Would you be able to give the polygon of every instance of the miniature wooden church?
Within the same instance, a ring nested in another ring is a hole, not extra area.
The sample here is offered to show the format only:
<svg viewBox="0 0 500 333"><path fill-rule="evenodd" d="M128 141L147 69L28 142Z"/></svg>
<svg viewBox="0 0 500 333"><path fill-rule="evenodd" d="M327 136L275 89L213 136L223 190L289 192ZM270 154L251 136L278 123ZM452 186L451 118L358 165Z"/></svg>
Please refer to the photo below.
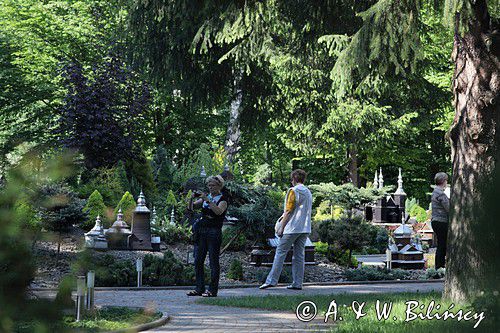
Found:
<svg viewBox="0 0 500 333"><path fill-rule="evenodd" d="M405 224L404 217L402 224L394 231L393 236L389 238L388 251L390 251L390 263L389 267L393 268L412 269L424 269L425 263L422 247L419 238L416 239L412 238L412 228Z"/></svg>

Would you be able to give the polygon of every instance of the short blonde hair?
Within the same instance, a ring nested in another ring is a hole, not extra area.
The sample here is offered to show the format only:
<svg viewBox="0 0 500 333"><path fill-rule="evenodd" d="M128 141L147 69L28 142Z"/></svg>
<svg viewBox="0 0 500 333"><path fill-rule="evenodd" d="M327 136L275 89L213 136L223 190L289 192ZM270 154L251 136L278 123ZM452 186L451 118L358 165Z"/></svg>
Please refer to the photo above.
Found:
<svg viewBox="0 0 500 333"><path fill-rule="evenodd" d="M225 182L221 175L217 175L215 176L211 176L206 179L206 184L210 183L208 182L214 182L218 184L221 188L225 186L224 185Z"/></svg>

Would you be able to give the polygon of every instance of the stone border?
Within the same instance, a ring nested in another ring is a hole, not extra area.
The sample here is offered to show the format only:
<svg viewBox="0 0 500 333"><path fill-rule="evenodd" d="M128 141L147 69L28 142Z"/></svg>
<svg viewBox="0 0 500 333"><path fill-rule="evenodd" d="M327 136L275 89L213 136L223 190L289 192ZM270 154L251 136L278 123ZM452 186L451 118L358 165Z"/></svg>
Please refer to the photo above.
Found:
<svg viewBox="0 0 500 333"><path fill-rule="evenodd" d="M350 281L328 282L309 282L302 284L305 286L316 286L314 285L323 286L348 285L360 285L383 284L395 284L399 283L403 284L408 283L433 283L444 282L444 279L431 279L429 280L387 280L365 281ZM95 291L136 291L159 290L192 290L195 286L165 286L149 287L145 286L143 287L96 287ZM258 287L262 284L235 284L233 285L220 285L218 289L254 288ZM57 288L32 288L31 291L57 291ZM281 283L277 286L283 286L288 285L287 283Z"/></svg>
<svg viewBox="0 0 500 333"><path fill-rule="evenodd" d="M107 331L102 333L125 333L138 332L145 331L150 329L159 327L163 326L169 322L171 318L166 312L162 312L162 317L154 321L136 326L118 330L112 331Z"/></svg>

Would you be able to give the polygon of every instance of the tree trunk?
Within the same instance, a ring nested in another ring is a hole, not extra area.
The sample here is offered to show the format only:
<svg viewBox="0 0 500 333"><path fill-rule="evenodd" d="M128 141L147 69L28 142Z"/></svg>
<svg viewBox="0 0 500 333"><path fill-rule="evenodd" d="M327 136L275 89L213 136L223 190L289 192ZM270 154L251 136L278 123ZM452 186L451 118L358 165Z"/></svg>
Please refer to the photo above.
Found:
<svg viewBox="0 0 500 333"><path fill-rule="evenodd" d="M226 134L225 150L229 163L231 163L234 161L234 157L239 149L239 143L241 134L240 127L240 120L242 100L242 95L241 82L243 74L243 69L239 69L235 72L234 85L234 92L230 107L230 117Z"/></svg>
<svg viewBox="0 0 500 333"><path fill-rule="evenodd" d="M355 187L359 187L359 183L358 162L358 158L357 154L358 154L356 146L352 143L349 147L348 152L349 164L348 166L349 178L352 183Z"/></svg>
<svg viewBox="0 0 500 333"><path fill-rule="evenodd" d="M454 104L456 112L454 122L450 132L452 148L453 172L450 224L448 234L445 288L444 296L456 302L468 300L478 295L481 291L498 290L500 279L498 275L500 243L498 229L498 215L491 214L498 204L488 205L491 196L489 192L497 163L499 148L500 124L500 39L490 34L491 28L485 0L479 0L472 4L475 12L475 20L469 25L468 32L461 36L455 31L453 56L455 67L453 82Z"/></svg>

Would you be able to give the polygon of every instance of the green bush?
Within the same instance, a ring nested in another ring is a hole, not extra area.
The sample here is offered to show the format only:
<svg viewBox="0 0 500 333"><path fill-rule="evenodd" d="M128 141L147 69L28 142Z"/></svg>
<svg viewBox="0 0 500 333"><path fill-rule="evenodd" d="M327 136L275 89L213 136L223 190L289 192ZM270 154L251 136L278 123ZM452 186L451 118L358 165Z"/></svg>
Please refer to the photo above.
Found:
<svg viewBox="0 0 500 333"><path fill-rule="evenodd" d="M445 270L444 268L440 268L436 270L435 268L430 268L426 270L425 278L428 279L443 279L445 275Z"/></svg>
<svg viewBox="0 0 500 333"><path fill-rule="evenodd" d="M40 192L40 197L38 203L39 214L44 228L51 231L60 232L69 230L74 225L78 225L84 222L86 218L86 214L82 211L86 200L79 199L76 194L68 187L62 184L48 184L41 187Z"/></svg>
<svg viewBox="0 0 500 333"><path fill-rule="evenodd" d="M412 199L407 199L405 202L405 212L411 216L411 214L410 213L414 206L419 205L419 201L415 198L410 198Z"/></svg>
<svg viewBox="0 0 500 333"><path fill-rule="evenodd" d="M270 198L276 207L280 209L283 209L285 194L286 196L286 192L277 189L275 190L272 189L268 191L266 195Z"/></svg>
<svg viewBox="0 0 500 333"><path fill-rule="evenodd" d="M321 254L327 256L328 252L328 244L320 241L314 243L315 248L315 252L319 254Z"/></svg>
<svg viewBox="0 0 500 333"><path fill-rule="evenodd" d="M414 205L411 210L410 212L410 216L416 218L417 222L422 223L426 221L427 221L427 213L425 209L418 205Z"/></svg>
<svg viewBox="0 0 500 333"><path fill-rule="evenodd" d="M170 225L167 221L167 223L163 222L166 224L156 230L156 232L164 242L168 244L185 243L189 243L191 239L192 232L190 226L176 225Z"/></svg>
<svg viewBox="0 0 500 333"><path fill-rule="evenodd" d="M313 217L314 221L321 221L333 219L338 219L341 217L343 210L340 206L333 206L333 208L328 200L323 200L316 209L316 213Z"/></svg>
<svg viewBox="0 0 500 333"><path fill-rule="evenodd" d="M87 218L83 224L83 229L90 230L95 224L96 216L100 216L103 223L104 227L109 227L109 220L107 217L107 208L104 203L103 198L99 192L99 191L95 190L90 196L87 200L87 202L83 210L87 215Z"/></svg>
<svg viewBox="0 0 500 333"><path fill-rule="evenodd" d="M231 263L230 267L227 274L227 277L234 280L240 280L240 281L244 279L243 267L241 261L237 260L233 260Z"/></svg>
<svg viewBox="0 0 500 333"><path fill-rule="evenodd" d="M327 243L331 246L330 249L329 259L333 262L340 263L342 258L339 254L348 251L348 256L351 257L352 252L361 250L364 246L369 245L374 230L371 225L365 222L363 218L358 216L344 216L337 220L329 220L321 221L319 224L318 230L321 241ZM351 261L348 257L347 264Z"/></svg>
<svg viewBox="0 0 500 333"><path fill-rule="evenodd" d="M95 252L89 250L85 250L80 253L78 259L73 266L72 269L74 275L84 275L90 270L95 271L95 280L96 286L105 286L109 287L118 286L135 286L137 282L137 274L135 264L132 260L118 260L114 257L110 255L97 256ZM151 255L146 255L143 260L143 284L153 286L184 285L193 285L195 282L195 276L194 269L191 265L187 265L175 257L171 251L165 251L163 258ZM205 273L206 281L209 281L210 273L210 269L205 269Z"/></svg>
<svg viewBox="0 0 500 333"><path fill-rule="evenodd" d="M124 221L128 223L130 225L132 222L133 213L136 207L136 203L132 195L127 191L124 194L116 207L114 211L114 215L116 216L117 215L119 210L121 209L123 214L124 214Z"/></svg>
<svg viewBox="0 0 500 333"><path fill-rule="evenodd" d="M337 249L336 250L334 246L329 246L327 250L327 259L332 263L339 264L337 265L348 267L357 267L358 263L357 259L353 256L352 255L349 261L349 252L346 250Z"/></svg>
<svg viewBox="0 0 500 333"><path fill-rule="evenodd" d="M390 280L400 280L409 279L411 275L406 271L401 269L397 269L389 270L385 268L367 267L363 267L361 268L345 270L345 274L347 281L367 281Z"/></svg>
<svg viewBox="0 0 500 333"><path fill-rule="evenodd" d="M85 179L79 187L78 192L80 197L89 197L96 190L100 193L106 206L113 207L127 189L123 188L123 181L120 169L114 168L102 168L89 171L87 171L85 175L81 175L83 179Z"/></svg>
<svg viewBox="0 0 500 333"><path fill-rule="evenodd" d="M227 249L227 250L232 251L240 251L244 250L247 244L247 240L243 233L240 233L237 238L233 241ZM222 248L225 248L229 241L233 239L239 231L240 230L236 227L228 227L223 230L222 235Z"/></svg>
<svg viewBox="0 0 500 333"><path fill-rule="evenodd" d="M101 256L90 250L85 250L80 253L78 259L73 265L72 270L75 275L85 275L88 271L93 270L95 273L95 285L100 287L103 286L109 287L118 286L133 286L137 283L136 278L135 263L130 260L118 260L113 256L108 254Z"/></svg>

